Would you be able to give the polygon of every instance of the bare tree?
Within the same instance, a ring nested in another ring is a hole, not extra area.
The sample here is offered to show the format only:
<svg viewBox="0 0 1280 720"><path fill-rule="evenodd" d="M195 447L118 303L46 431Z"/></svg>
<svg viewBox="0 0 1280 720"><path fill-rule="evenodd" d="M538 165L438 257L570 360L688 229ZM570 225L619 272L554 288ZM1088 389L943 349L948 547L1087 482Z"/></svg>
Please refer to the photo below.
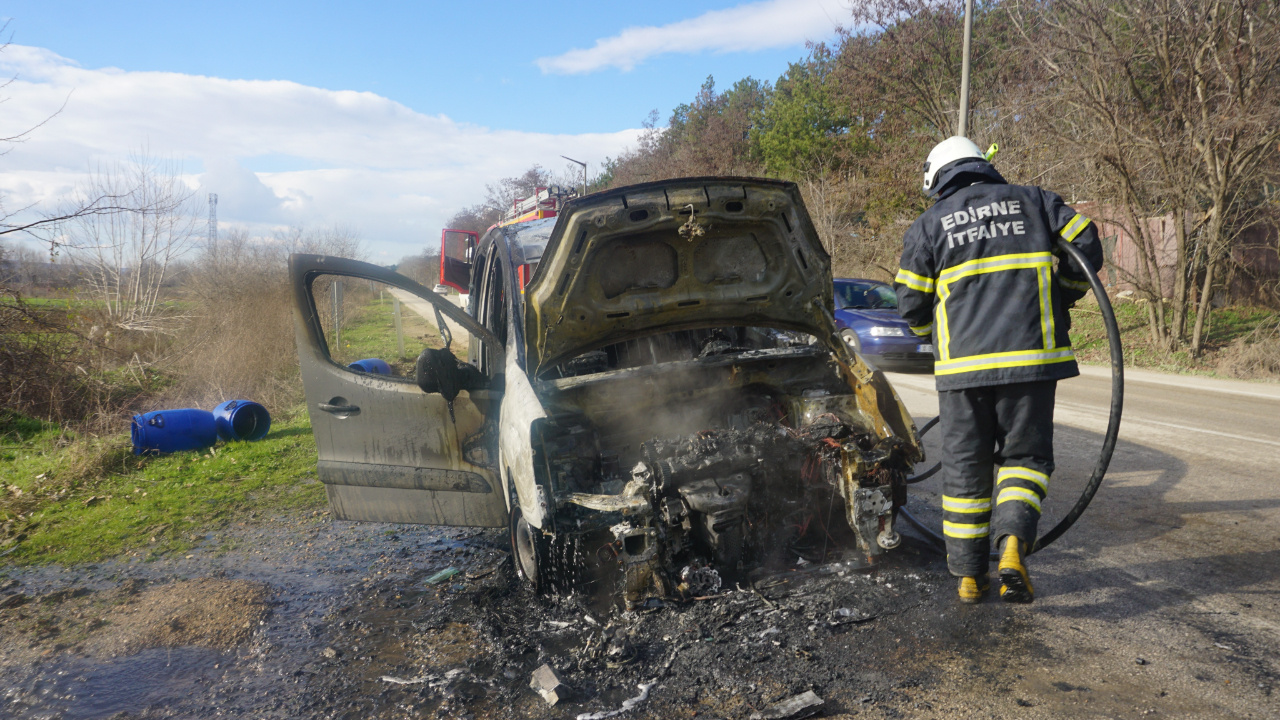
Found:
<svg viewBox="0 0 1280 720"><path fill-rule="evenodd" d="M471 231L482 234L491 226L498 222L501 217L501 210L486 203L479 203L464 208L455 213L446 223L446 228Z"/></svg>
<svg viewBox="0 0 1280 720"><path fill-rule="evenodd" d="M359 232L354 228L338 222L329 226L318 228L309 228L301 225L293 226L273 234L272 243L287 253L310 253L364 260L366 254ZM246 234L244 242L248 242Z"/></svg>
<svg viewBox="0 0 1280 720"><path fill-rule="evenodd" d="M66 205L57 213L35 213L36 204L11 209L0 194L0 238L11 234L30 233L83 215L108 214L122 210L120 195L100 194L83 197L79 204ZM37 130L58 116L66 106L65 101L62 106L34 125L16 133L0 137L0 156L7 155L16 145L25 141ZM11 77L0 83L0 93L17 78ZM6 50L10 44L7 40L0 44L0 54ZM9 30L7 21L0 26L0 35ZM4 256L6 246L0 243L0 259ZM0 98L1 104L8 98Z"/></svg>
<svg viewBox="0 0 1280 720"><path fill-rule="evenodd" d="M1153 339L1168 350L1186 341L1193 355L1202 350L1205 318L1237 234L1247 225L1280 136L1280 6L1270 0L1133 0L1120 4L1106 0L1014 0L1006 4L1013 22L1023 31L1026 51L1051 73L1039 109L1052 115L1048 124L1075 154L1098 165L1102 193L1117 199L1125 217L1120 218L1140 249L1135 285L1150 299L1149 320ZM1168 216L1175 238L1171 317L1164 310L1165 283L1160 271L1164 237L1152 231L1151 217ZM1195 321L1188 343L1185 323L1193 314Z"/></svg>
<svg viewBox="0 0 1280 720"><path fill-rule="evenodd" d="M123 329L168 331L170 325L162 315L162 291L174 263L194 246L200 222L193 202L194 191L181 180L177 165L137 155L131 162L95 171L87 184L70 203L71 207L84 207L86 198L109 196L120 199L121 209L107 213L74 214L57 225L58 232L49 235L52 249L65 249L68 255L84 269L84 277L94 297L102 302L107 321Z"/></svg>

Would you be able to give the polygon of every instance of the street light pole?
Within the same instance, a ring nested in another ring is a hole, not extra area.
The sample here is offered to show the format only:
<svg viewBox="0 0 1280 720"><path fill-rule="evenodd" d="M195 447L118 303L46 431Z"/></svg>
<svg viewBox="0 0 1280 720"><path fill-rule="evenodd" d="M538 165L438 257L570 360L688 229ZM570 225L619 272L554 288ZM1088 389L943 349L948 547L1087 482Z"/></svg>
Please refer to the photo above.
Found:
<svg viewBox="0 0 1280 720"><path fill-rule="evenodd" d="M582 195L587 195L587 163L580 161L561 155L561 157L571 162L581 166L583 175L582 186Z"/></svg>
<svg viewBox="0 0 1280 720"><path fill-rule="evenodd" d="M970 65L973 5L973 0L966 0L963 35L962 62L962 71L958 131L958 136L967 137L967 130L969 110Z"/></svg>

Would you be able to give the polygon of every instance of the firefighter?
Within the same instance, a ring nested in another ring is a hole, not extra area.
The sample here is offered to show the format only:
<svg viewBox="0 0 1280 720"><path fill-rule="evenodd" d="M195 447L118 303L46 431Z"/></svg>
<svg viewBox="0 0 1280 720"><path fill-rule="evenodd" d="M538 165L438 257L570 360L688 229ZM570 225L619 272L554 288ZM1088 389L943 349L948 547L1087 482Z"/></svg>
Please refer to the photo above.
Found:
<svg viewBox="0 0 1280 720"><path fill-rule="evenodd" d="M1037 187L1009 185L972 141L956 135L934 146L924 166L923 191L937 200L907 231L896 284L900 313L923 342L932 336L943 448L943 512L949 571L959 577L959 599L966 603L979 603L989 589L988 560L993 539L999 554L1000 597L1007 602L1029 603L1035 598L1024 555L1036 537L1036 527L1054 468L1052 438L1056 381L1080 374L1068 339L1069 308L1089 290L1088 279L1064 259L1055 266L1056 237L1076 244L1096 271L1102 266L1102 252L1095 225L1055 194Z"/></svg>

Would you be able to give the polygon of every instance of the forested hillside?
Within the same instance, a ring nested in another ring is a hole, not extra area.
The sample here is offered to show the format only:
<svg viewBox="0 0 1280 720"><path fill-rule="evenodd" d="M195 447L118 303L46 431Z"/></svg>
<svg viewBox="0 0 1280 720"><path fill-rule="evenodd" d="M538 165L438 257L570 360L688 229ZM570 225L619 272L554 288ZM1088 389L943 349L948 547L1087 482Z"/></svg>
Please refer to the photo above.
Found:
<svg viewBox="0 0 1280 720"><path fill-rule="evenodd" d="M1147 301L1146 321L1153 346L1198 354L1204 342L1207 311L1229 289L1235 300L1275 304L1275 228L1280 195L1280 5L1264 0L991 0L976 2L970 135L982 148L998 142L997 166L1011 182L1046 186L1073 202L1093 201L1094 212L1127 236L1138 257L1114 269L1117 279ZM930 201L919 190L922 163L931 145L955 133L958 117L964 3L958 0L867 0L855 3L836 42L814 45L776 80L708 78L696 94L661 123L655 110L637 147L605 163L591 190L680 176L733 174L778 177L798 182L838 274L890 278L895 271L903 231ZM458 223L486 227L505 198L553 177L540 167L491 187L490 198L458 215ZM1152 218L1163 219L1160 232L1151 231ZM1241 281L1260 266L1264 276Z"/></svg>

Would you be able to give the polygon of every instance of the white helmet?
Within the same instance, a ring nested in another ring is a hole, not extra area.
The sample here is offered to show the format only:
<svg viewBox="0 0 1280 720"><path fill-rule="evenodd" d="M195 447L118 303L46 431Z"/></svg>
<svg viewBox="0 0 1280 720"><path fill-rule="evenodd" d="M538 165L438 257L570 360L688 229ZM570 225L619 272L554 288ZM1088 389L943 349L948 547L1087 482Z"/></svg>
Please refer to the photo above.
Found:
<svg viewBox="0 0 1280 720"><path fill-rule="evenodd" d="M975 143L963 136L953 136L935 145L930 152L924 165L923 192L930 193L933 189L939 171L955 161L968 158L983 160L987 159Z"/></svg>

